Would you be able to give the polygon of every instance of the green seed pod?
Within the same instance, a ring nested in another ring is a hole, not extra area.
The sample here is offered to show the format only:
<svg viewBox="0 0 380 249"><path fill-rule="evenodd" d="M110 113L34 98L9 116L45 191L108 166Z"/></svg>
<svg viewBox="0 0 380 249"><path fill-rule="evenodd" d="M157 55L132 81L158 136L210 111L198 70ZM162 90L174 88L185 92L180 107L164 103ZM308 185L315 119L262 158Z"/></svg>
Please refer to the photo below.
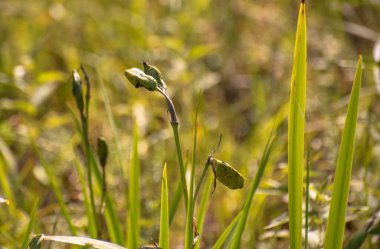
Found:
<svg viewBox="0 0 380 249"><path fill-rule="evenodd" d="M227 163L223 161L210 157L209 160L213 169L216 179L224 185L231 189L238 189L243 188L244 184L244 179L242 175L235 169Z"/></svg>
<svg viewBox="0 0 380 249"><path fill-rule="evenodd" d="M84 105L83 95L82 88L82 82L79 73L75 70L73 70L72 75L73 75L72 88L72 93L76 101L77 106L80 112L83 113Z"/></svg>
<svg viewBox="0 0 380 249"><path fill-rule="evenodd" d="M166 85L164 81L163 80L161 72L154 66L151 65L145 61L143 61L144 70L145 74L152 76L157 82L159 87L164 90L166 90Z"/></svg>
<svg viewBox="0 0 380 249"><path fill-rule="evenodd" d="M125 70L125 74L128 79L136 88L141 87L143 87L150 91L155 91L157 88L158 84L156 80L151 76L146 74L142 71L140 69L134 68L129 69Z"/></svg>
<svg viewBox="0 0 380 249"><path fill-rule="evenodd" d="M108 156L108 146L104 138L100 137L98 138L97 139L97 152L100 163L100 165L104 168L106 165L107 160Z"/></svg>

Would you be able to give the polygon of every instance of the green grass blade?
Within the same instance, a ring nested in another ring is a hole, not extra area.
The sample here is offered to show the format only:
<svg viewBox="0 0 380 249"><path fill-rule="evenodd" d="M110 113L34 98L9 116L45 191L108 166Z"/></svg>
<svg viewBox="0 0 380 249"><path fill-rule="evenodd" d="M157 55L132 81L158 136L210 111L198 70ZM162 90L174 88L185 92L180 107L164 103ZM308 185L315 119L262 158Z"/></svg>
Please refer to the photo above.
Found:
<svg viewBox="0 0 380 249"><path fill-rule="evenodd" d="M98 72L98 80L101 87L100 91L102 95L105 108L107 114L107 118L109 122L110 126L113 136L113 141L115 145L116 149L116 154L118 165L119 163L120 170L124 177L126 177L125 167L124 166L123 162L125 161L122 155L121 151L121 143L119 140L119 133L116 124L114 116L112 112L110 100L105 87L104 82L102 78Z"/></svg>
<svg viewBox="0 0 380 249"><path fill-rule="evenodd" d="M271 151L273 144L273 129L272 132L268 140L265 148L263 154L258 170L255 177L254 181L253 181L249 191L248 196L242 210L242 214L236 227L236 228L230 248L240 248L241 237L242 237L246 223L248 219L248 216L253 199L254 196L261 180L268 162Z"/></svg>
<svg viewBox="0 0 380 249"><path fill-rule="evenodd" d="M195 249L199 249L200 244L202 237L203 228L205 216L207 209L208 204L210 199L211 189L213 183L214 177L212 174L209 174L208 178L207 178L203 192L203 193L199 206L198 214L197 219L197 223L199 235L198 241L195 246Z"/></svg>
<svg viewBox="0 0 380 249"><path fill-rule="evenodd" d="M129 207L127 219L127 244L129 248L138 248L139 244L140 228L139 219L140 221L140 182L139 184L140 176L140 164L138 152L138 143L139 139L138 134L138 126L136 121L134 128L133 135L133 146L132 153L131 166L129 170L129 192L128 197L129 203Z"/></svg>
<svg viewBox="0 0 380 249"><path fill-rule="evenodd" d="M186 217L186 224L185 245L185 249L192 249L193 247L193 224L194 204L194 200L193 196L194 192L194 179L195 171L196 155L197 133L197 120L199 107L199 103L195 114L194 129L193 150L193 154L190 178L190 185L188 203Z"/></svg>
<svg viewBox="0 0 380 249"><path fill-rule="evenodd" d="M179 134L178 129L178 123L171 123L172 128L175 140L177 155L179 164L181 179L181 184L183 191L185 206L187 210L188 204L188 196L186 179L185 174L185 168L183 162L182 152Z"/></svg>
<svg viewBox="0 0 380 249"><path fill-rule="evenodd" d="M226 241L234 232L237 224L242 215L242 212L239 212L227 227L220 236L213 246L212 249L220 249Z"/></svg>
<svg viewBox="0 0 380 249"><path fill-rule="evenodd" d="M63 216L69 227L70 231L73 235L77 235L77 232L75 226L74 226L63 197L61 192L60 191L59 185L56 179L58 178L53 175L53 174L50 169L50 167L44 159L39 149L35 143L35 142L34 138L30 137L31 144L39 160L47 175L48 175L49 181L55 196L57 198L58 204L62 213Z"/></svg>
<svg viewBox="0 0 380 249"><path fill-rule="evenodd" d="M183 191L182 184L180 181L177 185L174 196L171 202L169 212L169 223L172 224L173 219L176 212L178 208L182 195Z"/></svg>
<svg viewBox="0 0 380 249"><path fill-rule="evenodd" d="M160 224L160 233L159 242L160 248L165 249L169 249L169 216L168 199L168 195L167 174L167 167L166 163L165 163L163 171L162 183L161 194L161 203Z"/></svg>
<svg viewBox="0 0 380 249"><path fill-rule="evenodd" d="M105 215L107 226L107 230L109 235L112 242L119 244L123 244L123 235L121 229L121 223L114 206L114 203L111 192L107 192L105 199L106 204L105 209ZM102 182L102 177L100 172L99 167L94 167L94 177L95 179L94 186L99 192L102 188L103 180ZM74 121L75 126L78 133L81 133L81 126L79 120L75 115L72 109L68 105L67 107ZM90 152L92 162L96 163L95 155L90 147Z"/></svg>
<svg viewBox="0 0 380 249"><path fill-rule="evenodd" d="M92 213L91 205L86 187L86 180L81 166L78 160L76 159L75 158L74 165L75 167L78 175L81 186L84 199L85 210L88 221L88 231L90 235L93 239L97 237L97 232L96 221L94 220L94 216Z"/></svg>
<svg viewBox="0 0 380 249"><path fill-rule="evenodd" d="M309 221L309 205L310 187L310 160L311 160L310 156L310 152L311 148L309 147L307 151L306 168L306 184L305 203L305 247L303 248L308 249L309 245L308 244L308 239Z"/></svg>
<svg viewBox="0 0 380 249"><path fill-rule="evenodd" d="M5 195L5 197L8 201L11 213L14 215L16 215L15 198L12 189L12 187L9 180L8 180L6 163L4 159L3 161L2 155L0 153L0 184L2 191Z"/></svg>
<svg viewBox="0 0 380 249"><path fill-rule="evenodd" d="M115 201L114 201L112 196L110 192L107 192L107 194L105 198L105 215L107 226L108 234L110 235L111 241L118 244L122 244L123 242L123 236L121 230L121 225L120 220L114 206ZM97 193L101 193L103 185L103 182L99 167L94 167L94 175L95 179L94 186L96 189ZM95 165L96 161L94 152L90 149L90 154L93 165Z"/></svg>
<svg viewBox="0 0 380 249"><path fill-rule="evenodd" d="M170 205L169 214L169 223L171 226L174 217L178 209L179 205L182 196L183 190L182 183L181 181L177 184L176 188L175 193ZM188 158L186 162L185 160L185 171L187 170L188 160L189 160Z"/></svg>
<svg viewBox="0 0 380 249"><path fill-rule="evenodd" d="M294 52L294 57L291 81L290 106L289 111L288 134L288 163L289 171L288 176L289 194L289 224L290 248L295 249L300 249L302 246L302 213L303 185L304 134L305 118L306 86L307 51L306 32L306 13L305 4L303 1L300 6Z"/></svg>
<svg viewBox="0 0 380 249"><path fill-rule="evenodd" d="M362 69L362 58L360 55L358 62L353 86L347 112L345 124L338 156L331 203L330 206L330 210L327 224L326 233L324 244L324 249L342 248L344 232L346 212L351 175L352 164L354 152L355 136L356 125L357 121L359 97L361 83Z"/></svg>
<svg viewBox="0 0 380 249"><path fill-rule="evenodd" d="M37 210L39 202L39 200L36 200L34 204L30 215L30 219L28 225L24 234L24 236L22 244L20 248L26 248L28 244L29 238L31 234L33 227L35 224Z"/></svg>

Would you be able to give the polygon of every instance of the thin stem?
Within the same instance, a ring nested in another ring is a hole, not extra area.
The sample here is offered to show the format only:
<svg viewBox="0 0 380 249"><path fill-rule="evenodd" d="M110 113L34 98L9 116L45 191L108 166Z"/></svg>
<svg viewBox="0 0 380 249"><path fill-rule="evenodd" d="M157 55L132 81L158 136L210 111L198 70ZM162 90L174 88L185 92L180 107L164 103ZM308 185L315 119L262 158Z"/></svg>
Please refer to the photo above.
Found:
<svg viewBox="0 0 380 249"><path fill-rule="evenodd" d="M185 203L185 206L187 209L188 199L187 185L186 181L184 164L183 163L182 152L181 148L179 135L178 130L178 123L177 116L174 105L171 99L166 92L166 91L160 88L156 88L165 98L167 102L169 112L171 117L171 121L170 122L172 127L175 140L177 153L179 164L182 184Z"/></svg>
<svg viewBox="0 0 380 249"><path fill-rule="evenodd" d="M168 108L171 118L171 124L176 123L174 124L178 124L177 116L174 105L171 99L166 92L166 91L160 88L157 88L158 91L164 96L167 101Z"/></svg>
<svg viewBox="0 0 380 249"><path fill-rule="evenodd" d="M208 169L210 164L209 165L209 160L207 160L205 164L205 166L200 179L197 185L197 186L194 197L194 202L195 202L199 191L203 181Z"/></svg>
<svg viewBox="0 0 380 249"><path fill-rule="evenodd" d="M85 106L85 113L81 112L80 115L82 124L83 136L85 147L86 158L87 176L89 191L90 197L91 207L94 217L95 224L98 230L99 227L96 212L95 201L93 188L92 177L92 170L91 155L89 139L88 123L89 117L89 105L91 96L90 93L91 88L89 78L87 73L83 65L80 66L81 70L83 73L85 80L86 87Z"/></svg>
<svg viewBox="0 0 380 249"><path fill-rule="evenodd" d="M180 142L179 138L178 127L178 123L175 123L171 122L171 124L173 131L175 139L176 146L178 159L180 168L181 180L183 188L185 204L186 209L187 208L188 198L187 186L186 181L185 172L182 155Z"/></svg>

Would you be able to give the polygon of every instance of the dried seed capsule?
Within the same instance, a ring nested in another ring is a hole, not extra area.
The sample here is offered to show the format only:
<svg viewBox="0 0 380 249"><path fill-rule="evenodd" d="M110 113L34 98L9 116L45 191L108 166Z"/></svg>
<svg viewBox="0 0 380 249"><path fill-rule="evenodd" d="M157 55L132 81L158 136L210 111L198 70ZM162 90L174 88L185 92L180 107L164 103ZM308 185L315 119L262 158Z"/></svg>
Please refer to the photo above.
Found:
<svg viewBox="0 0 380 249"><path fill-rule="evenodd" d="M145 74L152 76L157 82L158 86L159 87L164 90L166 90L166 85L164 81L163 80L161 72L154 66L151 65L145 61L143 61L144 70Z"/></svg>
<svg viewBox="0 0 380 249"><path fill-rule="evenodd" d="M97 140L97 152L100 163L100 165L104 168L106 165L107 160L108 156L108 146L104 138L103 137L99 137Z"/></svg>
<svg viewBox="0 0 380 249"><path fill-rule="evenodd" d="M224 185L231 189L238 189L243 188L244 184L244 179L242 175L235 169L227 163L223 161L210 157L209 160L213 169L216 179Z"/></svg>
<svg viewBox="0 0 380 249"><path fill-rule="evenodd" d="M129 69L125 70L125 74L128 79L136 88L141 87L143 87L149 90L150 91L155 91L157 88L158 84L156 80L151 76L146 74L142 71L140 69L134 68Z"/></svg>

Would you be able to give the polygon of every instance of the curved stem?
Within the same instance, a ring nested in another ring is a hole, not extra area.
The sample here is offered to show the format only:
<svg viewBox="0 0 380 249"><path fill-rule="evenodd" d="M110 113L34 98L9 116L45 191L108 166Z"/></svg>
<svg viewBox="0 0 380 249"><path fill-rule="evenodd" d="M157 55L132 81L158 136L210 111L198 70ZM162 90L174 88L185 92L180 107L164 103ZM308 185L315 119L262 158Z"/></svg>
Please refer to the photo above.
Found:
<svg viewBox="0 0 380 249"><path fill-rule="evenodd" d="M171 117L171 121L170 122L172 127L175 140L177 153L179 164L181 179L185 204L186 209L187 209L188 197L187 186L185 174L185 170L183 162L182 153L179 135L178 130L178 123L177 116L174 105L171 99L166 92L166 91L160 88L156 88L165 98L167 102L169 112Z"/></svg>
<svg viewBox="0 0 380 249"><path fill-rule="evenodd" d="M164 96L167 101L168 108L171 118L171 124L176 123L174 124L178 124L177 116L174 105L171 99L166 92L166 91L158 87L157 90Z"/></svg>

